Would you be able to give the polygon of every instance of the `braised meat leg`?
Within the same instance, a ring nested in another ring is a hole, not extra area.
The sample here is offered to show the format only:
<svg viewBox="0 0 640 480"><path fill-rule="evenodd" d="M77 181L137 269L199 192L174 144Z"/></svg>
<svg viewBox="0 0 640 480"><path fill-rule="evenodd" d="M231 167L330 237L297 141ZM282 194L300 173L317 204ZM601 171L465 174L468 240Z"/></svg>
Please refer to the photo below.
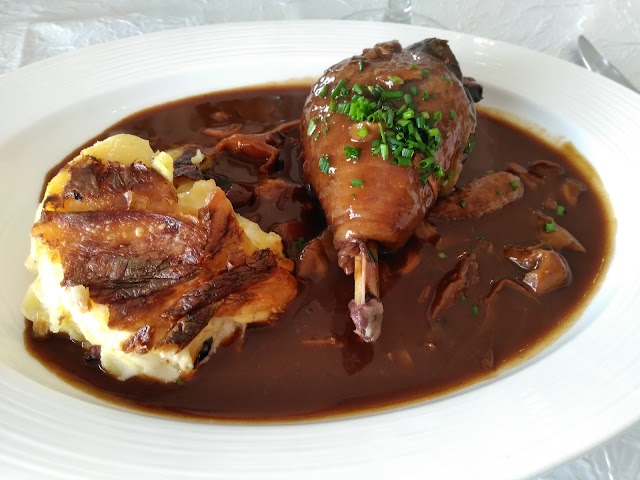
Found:
<svg viewBox="0 0 640 480"><path fill-rule="evenodd" d="M475 99L481 98L481 87L471 79L463 79L456 59L444 40L428 39L403 49L397 41L381 43L329 68L313 86L303 110L301 126L304 176L318 196L334 238L341 268L348 274L354 274L355 296L349 307L356 333L366 341L373 341L379 336L383 312L377 274L378 249L391 250L401 248L412 235L438 196L451 192L461 171L476 125Z"/></svg>

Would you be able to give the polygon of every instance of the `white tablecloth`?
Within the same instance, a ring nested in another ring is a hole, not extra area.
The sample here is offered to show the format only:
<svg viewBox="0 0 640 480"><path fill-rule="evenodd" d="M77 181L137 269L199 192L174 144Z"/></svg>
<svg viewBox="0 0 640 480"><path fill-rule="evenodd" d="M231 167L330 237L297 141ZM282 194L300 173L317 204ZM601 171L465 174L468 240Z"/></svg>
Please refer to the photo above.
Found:
<svg viewBox="0 0 640 480"><path fill-rule="evenodd" d="M100 2L76 0L0 0L0 75L33 62L82 47L135 35L169 29L223 22L292 19L338 19L357 11L385 6L386 0L170 0L151 2L147 0L117 0ZM509 42L547 53L579 64L576 38L583 33L640 89L640 0L522 0L517 2L505 0L414 0L414 12L432 17L448 29ZM578 459L542 476L539 480L628 480L640 478L640 423L615 439Z"/></svg>

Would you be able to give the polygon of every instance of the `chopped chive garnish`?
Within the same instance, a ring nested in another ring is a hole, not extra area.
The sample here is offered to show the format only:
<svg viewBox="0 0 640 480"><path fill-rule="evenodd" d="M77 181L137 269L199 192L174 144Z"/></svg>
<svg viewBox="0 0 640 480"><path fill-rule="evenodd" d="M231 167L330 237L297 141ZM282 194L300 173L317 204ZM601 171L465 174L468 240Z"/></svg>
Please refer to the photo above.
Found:
<svg viewBox="0 0 640 480"><path fill-rule="evenodd" d="M518 181L516 180L514 180L510 182L510 186L512 190L517 190L519 187L520 186Z"/></svg>
<svg viewBox="0 0 640 480"><path fill-rule="evenodd" d="M389 80L395 85L401 85L405 82L404 81L402 78L398 76L393 75L389 77Z"/></svg>
<svg viewBox="0 0 640 480"><path fill-rule="evenodd" d="M442 251L439 251L437 255L440 259L446 259L447 257L446 253Z"/></svg>
<svg viewBox="0 0 640 480"><path fill-rule="evenodd" d="M470 140L467 145L464 151L465 154L470 154L473 150L475 143L473 140Z"/></svg>
<svg viewBox="0 0 640 480"><path fill-rule="evenodd" d="M368 251L369 255L371 259L374 263L377 263L378 260L373 249L369 248Z"/></svg>
<svg viewBox="0 0 640 480"><path fill-rule="evenodd" d="M362 180L357 178L355 178L350 181L351 187L363 187L363 185L364 185Z"/></svg>
<svg viewBox="0 0 640 480"><path fill-rule="evenodd" d="M479 309L477 305L473 305L471 310L474 317L477 317L479 312Z"/></svg>
<svg viewBox="0 0 640 480"><path fill-rule="evenodd" d="M380 154L383 160L387 160L389 156L389 147L386 143L380 145Z"/></svg>
<svg viewBox="0 0 640 480"><path fill-rule="evenodd" d="M364 69L365 64L363 59L360 59L358 63L359 71L363 71Z"/></svg>
<svg viewBox="0 0 640 480"><path fill-rule="evenodd" d="M556 206L556 212L558 216L562 216L566 213L566 209L563 205L558 203Z"/></svg>
<svg viewBox="0 0 640 480"><path fill-rule="evenodd" d="M428 93L421 94L416 85L408 85L405 92L400 88L389 89L379 83L374 85L356 84L349 88L344 81L337 83L331 94L328 111L348 116L353 123L362 123L354 129L358 136L355 140L370 138L371 128L361 125L365 122L372 124L377 123L380 134L379 138L371 138L370 148L373 155L378 156L394 165L410 168L417 156L416 166L419 181L425 184L429 177L439 179L444 186L451 178L441 165L434 161L435 156L443 141L442 133L436 124L444 117L440 111L432 112L420 111L413 98L423 94L423 98L429 98ZM345 159L356 161L359 157L359 150L349 146L345 151ZM389 80L397 84L403 79L390 76ZM327 120L324 115L321 120Z"/></svg>
<svg viewBox="0 0 640 480"><path fill-rule="evenodd" d="M402 98L404 94L401 90L385 90L380 93L380 97L384 99L397 99Z"/></svg>
<svg viewBox="0 0 640 480"><path fill-rule="evenodd" d="M320 156L318 164L321 172L327 174L329 173L330 165L329 156L325 154L324 154Z"/></svg>
<svg viewBox="0 0 640 480"><path fill-rule="evenodd" d="M429 95L428 92L424 91L422 95L422 99L425 101L429 99Z"/></svg>
<svg viewBox="0 0 640 480"><path fill-rule="evenodd" d="M452 80L449 76L445 75L444 76L443 74L441 78L445 81L450 84L454 82Z"/></svg>
<svg viewBox="0 0 640 480"><path fill-rule="evenodd" d="M414 70L417 69L417 64L414 62L413 61L410 65L410 69Z"/></svg>
<svg viewBox="0 0 640 480"><path fill-rule="evenodd" d="M421 69L421 74L422 78L426 78L429 75L430 71L426 69Z"/></svg>
<svg viewBox="0 0 640 480"><path fill-rule="evenodd" d="M344 154L345 158L349 160L350 159L356 160L359 158L361 150L357 148L348 145L344 147Z"/></svg>
<svg viewBox="0 0 640 480"><path fill-rule="evenodd" d="M307 136L311 136L315 130L317 126L318 121L317 118L313 118L311 119L310 119L307 130Z"/></svg>
<svg viewBox="0 0 640 480"><path fill-rule="evenodd" d="M328 92L328 84L326 84L325 83L318 93L318 96L324 98Z"/></svg>
<svg viewBox="0 0 640 480"><path fill-rule="evenodd" d="M341 79L333 90L331 94L331 98L334 99L339 98L337 97L342 96L347 95L348 91L345 87L346 83L346 79L342 78L344 79Z"/></svg>
<svg viewBox="0 0 640 480"><path fill-rule="evenodd" d="M449 118L450 120L454 120L456 117L456 113L454 109L451 109L449 112Z"/></svg>
<svg viewBox="0 0 640 480"><path fill-rule="evenodd" d="M504 192L500 189L498 189L494 192L498 195L503 195Z"/></svg>
<svg viewBox="0 0 640 480"><path fill-rule="evenodd" d="M302 251L303 247L304 247L305 241L304 236L303 238L302 236L297 239L296 244L297 248L299 252Z"/></svg>
<svg viewBox="0 0 640 480"><path fill-rule="evenodd" d="M356 200L357 198L356 194L352 194L352 200Z"/></svg>
<svg viewBox="0 0 640 480"><path fill-rule="evenodd" d="M462 200L459 202L459 206L462 208L466 208L466 201Z"/></svg>
<svg viewBox="0 0 640 480"><path fill-rule="evenodd" d="M461 293L460 297L460 301L465 302L469 299L468 298L464 293Z"/></svg>
<svg viewBox="0 0 640 480"><path fill-rule="evenodd" d="M544 223L546 224L544 225L546 233L552 233L556 231L556 225L554 221L549 221Z"/></svg>

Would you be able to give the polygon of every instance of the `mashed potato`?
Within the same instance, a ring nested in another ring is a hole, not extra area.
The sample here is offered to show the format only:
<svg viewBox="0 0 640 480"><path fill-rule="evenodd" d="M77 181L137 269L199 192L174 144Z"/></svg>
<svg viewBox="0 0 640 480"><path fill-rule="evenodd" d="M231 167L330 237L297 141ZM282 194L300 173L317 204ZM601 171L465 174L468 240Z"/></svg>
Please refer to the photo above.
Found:
<svg viewBox="0 0 640 480"><path fill-rule="evenodd" d="M292 263L283 256L281 238L276 233L266 233L256 224L234 213L229 202L213 180L183 182L177 191L173 186L173 158L165 152L153 152L147 140L123 134L110 137L84 150L52 179L38 208L31 238L31 251L25 266L36 275L23 301L23 314L32 322L35 334L63 333L86 347L99 346L102 369L121 380L136 376L144 376L166 382L191 375L195 367L224 341L244 332L247 323L268 321L284 309L295 294L296 284L291 274Z"/></svg>

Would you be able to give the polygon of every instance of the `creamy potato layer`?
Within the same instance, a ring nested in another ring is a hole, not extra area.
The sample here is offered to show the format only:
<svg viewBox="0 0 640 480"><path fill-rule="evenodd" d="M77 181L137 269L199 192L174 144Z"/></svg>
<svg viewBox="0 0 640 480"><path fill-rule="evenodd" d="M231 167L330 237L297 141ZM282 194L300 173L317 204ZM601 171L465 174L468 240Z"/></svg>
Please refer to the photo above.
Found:
<svg viewBox="0 0 640 480"><path fill-rule="evenodd" d="M283 310L296 293L296 283L291 273L292 263L283 256L281 238L276 233L266 233L256 224L234 213L231 204L213 180L182 181L177 189L173 183L173 157L166 152L153 152L147 140L121 133L83 150L52 179L38 208L31 236L31 251L25 266L37 276L23 300L23 314L32 322L35 334L63 333L86 347L98 346L102 369L121 380L140 375L167 382L188 376L223 342L243 333L247 323L268 321ZM202 161L201 155L195 155L194 165Z"/></svg>

